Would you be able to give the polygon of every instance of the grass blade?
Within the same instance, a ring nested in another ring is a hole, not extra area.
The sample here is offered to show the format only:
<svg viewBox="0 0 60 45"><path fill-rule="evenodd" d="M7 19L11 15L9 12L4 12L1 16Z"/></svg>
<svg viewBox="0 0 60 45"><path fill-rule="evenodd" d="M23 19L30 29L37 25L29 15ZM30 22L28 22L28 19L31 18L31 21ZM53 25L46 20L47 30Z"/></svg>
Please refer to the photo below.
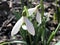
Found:
<svg viewBox="0 0 60 45"><path fill-rule="evenodd" d="M47 42L47 45L49 45L50 42L53 38L57 32L59 27L60 27L60 23L59 23L55 31L52 32Z"/></svg>

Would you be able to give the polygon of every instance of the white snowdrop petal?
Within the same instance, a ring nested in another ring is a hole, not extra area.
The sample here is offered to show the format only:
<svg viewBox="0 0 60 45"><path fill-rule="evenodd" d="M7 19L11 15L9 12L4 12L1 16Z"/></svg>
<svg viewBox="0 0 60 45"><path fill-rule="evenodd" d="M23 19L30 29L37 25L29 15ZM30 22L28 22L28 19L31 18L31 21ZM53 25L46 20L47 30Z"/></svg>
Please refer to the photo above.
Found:
<svg viewBox="0 0 60 45"><path fill-rule="evenodd" d="M46 21L49 21L51 19L48 17L52 17L49 13L45 12L44 15L47 19Z"/></svg>
<svg viewBox="0 0 60 45"><path fill-rule="evenodd" d="M21 25L22 25L24 21L23 22L23 17L21 17L17 22L13 28L11 32L11 36L14 36L17 32L18 34L19 29L20 31Z"/></svg>
<svg viewBox="0 0 60 45"><path fill-rule="evenodd" d="M9 8L10 7L12 7L12 0L10 2Z"/></svg>
<svg viewBox="0 0 60 45"><path fill-rule="evenodd" d="M29 18L24 17L24 21L26 24L27 30L30 34L34 36L35 35L35 31L33 25L28 19Z"/></svg>
<svg viewBox="0 0 60 45"><path fill-rule="evenodd" d="M44 16L47 16L49 14L46 12L45 11Z"/></svg>
<svg viewBox="0 0 60 45"><path fill-rule="evenodd" d="M31 16L36 9L37 8L32 8L28 9L29 16Z"/></svg>
<svg viewBox="0 0 60 45"><path fill-rule="evenodd" d="M41 15L37 10L36 21L39 23L37 24L41 24Z"/></svg>
<svg viewBox="0 0 60 45"><path fill-rule="evenodd" d="M26 25L22 25L22 27L24 30L28 30L27 29Z"/></svg>

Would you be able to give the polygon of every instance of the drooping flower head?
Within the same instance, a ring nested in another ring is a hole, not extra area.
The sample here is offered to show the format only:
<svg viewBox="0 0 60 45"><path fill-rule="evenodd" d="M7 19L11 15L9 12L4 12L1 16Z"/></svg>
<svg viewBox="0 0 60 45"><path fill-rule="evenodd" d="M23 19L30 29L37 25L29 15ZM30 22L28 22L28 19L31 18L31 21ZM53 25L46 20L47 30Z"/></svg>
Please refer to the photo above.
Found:
<svg viewBox="0 0 60 45"><path fill-rule="evenodd" d="M23 15L17 22L13 28L11 32L12 37L13 36L16 34L17 34L21 27L24 22L26 25L27 30L30 34L34 36L35 34L35 30L33 25L25 15ZM25 13L24 12L24 14L25 14Z"/></svg>
<svg viewBox="0 0 60 45"><path fill-rule="evenodd" d="M29 16L33 15L33 13L36 13L36 20L40 26L41 22L41 15L38 10L39 5L33 8L28 9Z"/></svg>

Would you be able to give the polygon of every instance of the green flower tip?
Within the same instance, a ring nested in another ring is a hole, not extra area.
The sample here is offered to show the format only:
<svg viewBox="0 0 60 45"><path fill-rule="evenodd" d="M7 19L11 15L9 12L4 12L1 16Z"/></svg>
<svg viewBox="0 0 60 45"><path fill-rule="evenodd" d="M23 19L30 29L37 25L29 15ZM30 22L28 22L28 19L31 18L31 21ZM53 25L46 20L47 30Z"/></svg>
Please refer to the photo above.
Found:
<svg viewBox="0 0 60 45"><path fill-rule="evenodd" d="M26 16L26 11L24 10L23 9L22 16Z"/></svg>
<svg viewBox="0 0 60 45"><path fill-rule="evenodd" d="M27 15L27 8L28 7L24 6L24 11L23 9L22 15L25 16Z"/></svg>

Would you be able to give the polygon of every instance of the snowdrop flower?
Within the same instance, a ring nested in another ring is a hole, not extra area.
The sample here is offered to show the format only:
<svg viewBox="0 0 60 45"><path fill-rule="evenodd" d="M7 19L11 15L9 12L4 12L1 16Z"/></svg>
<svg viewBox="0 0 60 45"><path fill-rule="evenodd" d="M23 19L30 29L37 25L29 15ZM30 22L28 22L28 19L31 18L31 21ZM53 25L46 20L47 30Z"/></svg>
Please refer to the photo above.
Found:
<svg viewBox="0 0 60 45"><path fill-rule="evenodd" d="M30 34L34 36L35 35L35 31L33 25L29 20L27 20L29 19L24 16L22 16L17 22L13 28L11 34L13 37L16 33L17 34L21 27L24 22L26 25L27 30Z"/></svg>
<svg viewBox="0 0 60 45"><path fill-rule="evenodd" d="M34 13L37 8L36 7L28 9L29 16L30 16Z"/></svg>
<svg viewBox="0 0 60 45"><path fill-rule="evenodd" d="M31 16L35 11L36 15L36 20L40 26L41 22L41 14L39 12L37 7L32 8L28 9L29 16Z"/></svg>

